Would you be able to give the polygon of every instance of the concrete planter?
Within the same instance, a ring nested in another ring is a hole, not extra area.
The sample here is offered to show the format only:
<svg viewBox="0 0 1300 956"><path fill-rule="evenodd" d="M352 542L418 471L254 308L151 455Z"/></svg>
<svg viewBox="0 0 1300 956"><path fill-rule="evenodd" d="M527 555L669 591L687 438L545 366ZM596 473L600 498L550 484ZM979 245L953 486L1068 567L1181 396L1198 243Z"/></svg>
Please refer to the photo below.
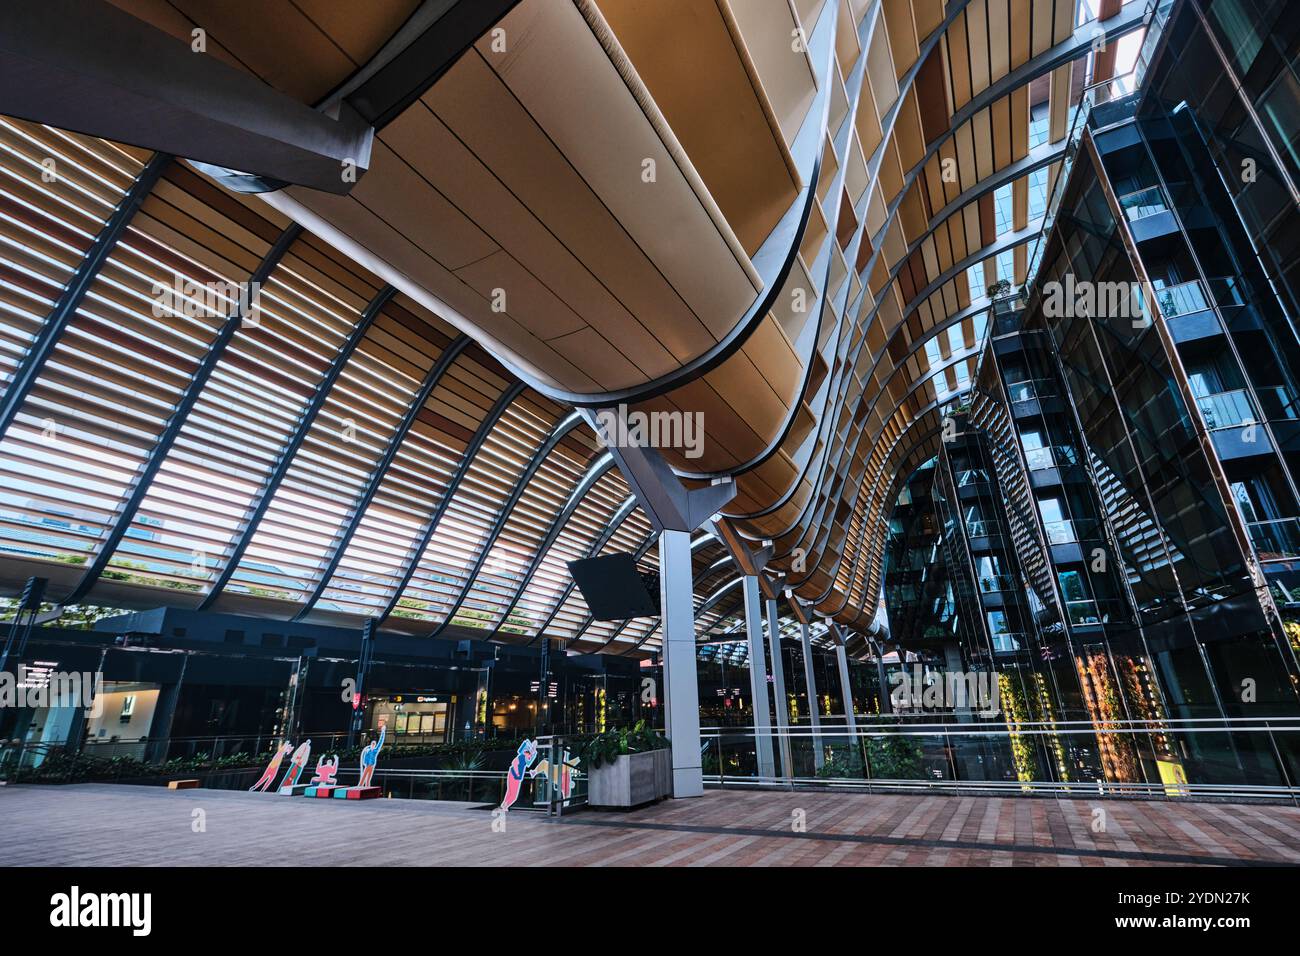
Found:
<svg viewBox="0 0 1300 956"><path fill-rule="evenodd" d="M588 803L593 806L627 809L647 804L671 795L672 791L672 762L670 748L650 752L620 755L616 760L589 771L588 782Z"/></svg>

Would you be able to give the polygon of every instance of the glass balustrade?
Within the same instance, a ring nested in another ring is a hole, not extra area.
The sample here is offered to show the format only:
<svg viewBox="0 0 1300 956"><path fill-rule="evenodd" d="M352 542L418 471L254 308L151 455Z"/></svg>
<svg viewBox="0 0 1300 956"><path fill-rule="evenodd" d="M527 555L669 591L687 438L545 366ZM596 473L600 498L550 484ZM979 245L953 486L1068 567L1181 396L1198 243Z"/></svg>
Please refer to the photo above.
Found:
<svg viewBox="0 0 1300 956"><path fill-rule="evenodd" d="M1074 625L1089 625L1103 623L1095 601L1089 600L1066 601L1066 609L1070 623Z"/></svg>
<svg viewBox="0 0 1300 956"><path fill-rule="evenodd" d="M1166 319L1210 309L1211 303L1200 281L1191 280L1187 282L1155 289L1154 294L1156 303L1161 315Z"/></svg>
<svg viewBox="0 0 1300 956"><path fill-rule="evenodd" d="M1243 388L1202 396L1198 396L1196 400L1207 428L1211 430L1235 427L1258 421L1247 393Z"/></svg>
<svg viewBox="0 0 1300 956"><path fill-rule="evenodd" d="M1274 560L1300 557L1300 518L1284 518L1271 520L1251 522L1246 525L1256 553L1260 560Z"/></svg>
<svg viewBox="0 0 1300 956"><path fill-rule="evenodd" d="M1069 519L1044 522L1043 529L1050 545L1054 545L1074 543L1080 541L1078 523Z"/></svg>
<svg viewBox="0 0 1300 956"><path fill-rule="evenodd" d="M1163 192L1159 186L1150 186L1118 197L1118 202L1130 223L1168 210L1168 205L1165 200Z"/></svg>
<svg viewBox="0 0 1300 956"><path fill-rule="evenodd" d="M1055 393L1051 380L1045 379L1031 379L1007 384L1006 388L1009 400L1013 403L1022 402L1049 397Z"/></svg>
<svg viewBox="0 0 1300 956"><path fill-rule="evenodd" d="M1025 450L1025 456L1028 469L1032 471L1077 464L1077 459L1072 446L1051 446Z"/></svg>
<svg viewBox="0 0 1300 956"><path fill-rule="evenodd" d="M1009 653L1014 652L1020 649L1023 643L1023 635L1015 633L1001 633L992 635L992 642L994 651L1000 653Z"/></svg>

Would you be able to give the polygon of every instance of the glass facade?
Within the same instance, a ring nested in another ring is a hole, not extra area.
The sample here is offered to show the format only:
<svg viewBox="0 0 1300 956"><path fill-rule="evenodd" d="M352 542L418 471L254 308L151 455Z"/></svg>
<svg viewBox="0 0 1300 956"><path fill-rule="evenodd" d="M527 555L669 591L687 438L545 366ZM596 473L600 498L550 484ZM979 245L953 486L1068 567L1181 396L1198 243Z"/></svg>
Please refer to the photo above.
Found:
<svg viewBox="0 0 1300 956"><path fill-rule="evenodd" d="M1294 783L1297 755L1232 730L1232 722L1300 714L1297 656L1300 532L1297 297L1300 197L1296 192L1299 26L1283 17L1284 3L1202 2L1164 5L1169 21L1141 91L1094 108L1076 152L1032 284L991 306L990 331L970 399L950 421L939 457L911 478L891 520L890 566L901 585L884 590L893 637L924 652L938 633L960 649L962 668L997 670L1002 687L1002 710L1021 780L1097 779L1118 782ZM1084 720L1098 730L1095 744L1053 743L1050 734L1016 745L1018 723ZM943 566L927 572L947 600L920 605L916 589L901 588L904 567L925 553ZM1221 733L1179 733L1191 720L1223 728ZM1105 733L1125 720L1141 722L1141 734ZM927 484L924 513L917 514L917 483Z"/></svg>

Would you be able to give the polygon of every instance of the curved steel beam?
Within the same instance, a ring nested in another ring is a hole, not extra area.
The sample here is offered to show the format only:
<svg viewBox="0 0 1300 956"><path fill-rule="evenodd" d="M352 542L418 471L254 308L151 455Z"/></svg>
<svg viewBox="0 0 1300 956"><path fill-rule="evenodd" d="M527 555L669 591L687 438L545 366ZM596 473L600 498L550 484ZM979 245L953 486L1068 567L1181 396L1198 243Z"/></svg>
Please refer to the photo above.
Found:
<svg viewBox="0 0 1300 956"><path fill-rule="evenodd" d="M567 391L542 381L512 361L499 359L518 377L544 396L559 402L581 408L599 408L623 404L630 405L652 400L706 375L738 352L771 311L796 261L817 196L817 185L820 180L822 149L829 118L831 71L834 60L834 36L837 25L837 8L827 3L820 13L809 44L810 50L824 43L826 52L822 75L816 79L818 92L791 149L805 186L751 259L763 283L762 291L730 332L712 347L679 368L645 384L598 394Z"/></svg>

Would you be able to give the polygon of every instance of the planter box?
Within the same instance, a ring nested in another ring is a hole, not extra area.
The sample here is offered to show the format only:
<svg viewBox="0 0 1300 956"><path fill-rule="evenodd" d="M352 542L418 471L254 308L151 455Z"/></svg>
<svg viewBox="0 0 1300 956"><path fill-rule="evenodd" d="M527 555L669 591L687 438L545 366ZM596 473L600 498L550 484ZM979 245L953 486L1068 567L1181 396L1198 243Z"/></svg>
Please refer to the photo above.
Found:
<svg viewBox="0 0 1300 956"><path fill-rule="evenodd" d="M672 762L670 749L662 749L653 752L621 755L613 762L588 771L588 803L592 806L623 808L637 807L672 795Z"/></svg>

